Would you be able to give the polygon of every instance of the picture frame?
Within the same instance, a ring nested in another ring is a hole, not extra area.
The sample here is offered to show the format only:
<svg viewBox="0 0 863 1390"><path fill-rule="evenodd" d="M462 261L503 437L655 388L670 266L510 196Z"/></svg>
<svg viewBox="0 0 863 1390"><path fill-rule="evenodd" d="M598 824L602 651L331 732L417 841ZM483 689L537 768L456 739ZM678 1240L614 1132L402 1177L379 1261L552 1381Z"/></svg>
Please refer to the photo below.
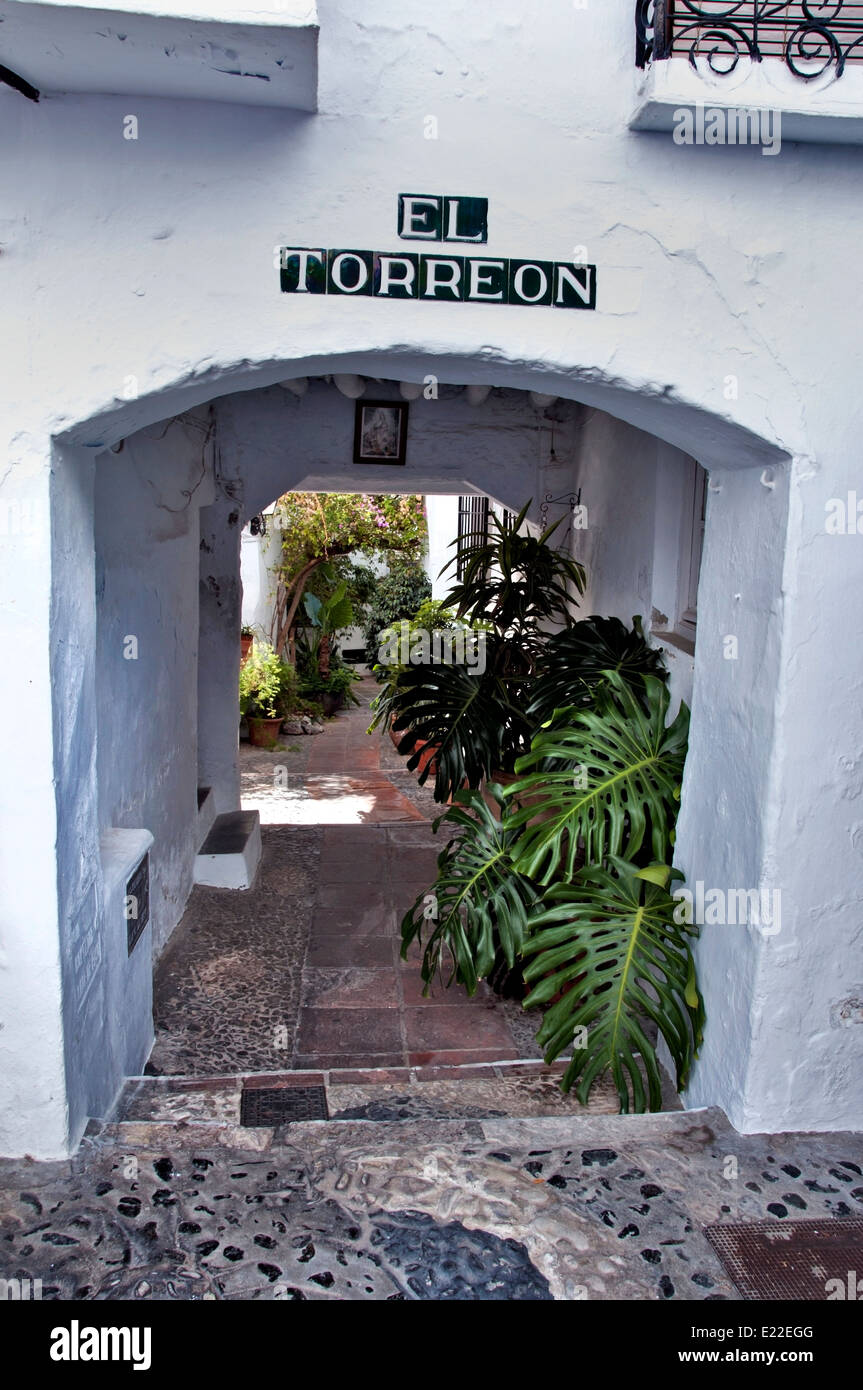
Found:
<svg viewBox="0 0 863 1390"><path fill-rule="evenodd" d="M404 466L406 462L406 448L408 421L408 403L399 401L370 400L361 398L356 401L353 462L357 464L378 464Z"/></svg>

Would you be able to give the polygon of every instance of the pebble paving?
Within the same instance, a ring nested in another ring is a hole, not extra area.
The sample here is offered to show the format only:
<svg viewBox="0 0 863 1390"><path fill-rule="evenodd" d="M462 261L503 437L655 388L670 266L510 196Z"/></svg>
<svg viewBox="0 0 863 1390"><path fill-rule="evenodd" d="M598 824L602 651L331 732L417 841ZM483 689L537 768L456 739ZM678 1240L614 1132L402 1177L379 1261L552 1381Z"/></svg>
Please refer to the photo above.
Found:
<svg viewBox="0 0 863 1390"><path fill-rule="evenodd" d="M230 1125L94 1124L75 1158L66 1163L0 1162L0 1277L42 1278L44 1299L529 1300L734 1300L740 1297L703 1234L703 1226L717 1220L845 1217L863 1210L863 1139L858 1135L738 1136L717 1110L642 1117L605 1116L307 1123L249 1132Z"/></svg>

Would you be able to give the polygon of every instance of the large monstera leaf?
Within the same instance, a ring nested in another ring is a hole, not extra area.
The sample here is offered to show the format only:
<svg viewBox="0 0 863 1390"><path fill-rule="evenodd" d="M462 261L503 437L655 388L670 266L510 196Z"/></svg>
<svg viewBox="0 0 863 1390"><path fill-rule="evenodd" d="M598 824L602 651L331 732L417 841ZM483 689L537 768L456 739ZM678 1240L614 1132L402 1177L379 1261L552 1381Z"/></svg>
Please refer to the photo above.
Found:
<svg viewBox="0 0 863 1390"><path fill-rule="evenodd" d="M433 745L435 764L435 798L440 802L448 801L459 788L476 788L499 769L513 766L516 756L527 747L528 733L521 710L511 704L506 684L490 668L480 673L463 664L427 664L405 667L397 676L394 691L388 702L395 732L403 732L398 751L408 757L407 769L414 771L424 763L418 780L422 785L429 775L430 764L424 756L426 743Z"/></svg>
<svg viewBox="0 0 863 1390"><path fill-rule="evenodd" d="M532 987L524 1007L549 1004L537 1036L548 1064L573 1044L573 1055L562 1082L565 1091L577 1082L576 1095L585 1105L593 1082L610 1071L623 1111L662 1108L662 1082L655 1046L648 1033L651 1023L665 1040L676 1067L678 1090L685 1087L691 1063L700 1045L704 1016L689 940L692 929L674 920L678 902L666 890L671 871L664 863L641 868L610 855L607 868L585 867L572 884L559 884L545 894L541 910L532 914L525 954L530 960L523 973Z"/></svg>
<svg viewBox="0 0 863 1390"><path fill-rule="evenodd" d="M615 617L607 618L593 614L548 638L543 655L541 675L536 679L532 701L528 713L539 723L550 721L555 711L570 707L588 708L594 701L597 687L609 670L617 671L639 694L643 689L643 677L649 674L667 682L667 673L663 670L661 649L651 648L644 636L640 617L634 617L631 630Z"/></svg>
<svg viewBox="0 0 863 1390"><path fill-rule="evenodd" d="M534 886L514 871L511 855L515 834L504 827L476 790L456 793L456 804L434 824L436 829L442 824L454 828L454 836L439 856L437 881L418 897L401 924L403 959L414 939L421 942L425 927L430 933L425 947L422 976L427 986L449 959L451 970L447 985L456 980L473 996L479 981L491 972L500 946L510 967L522 953L526 937L528 908L538 900ZM502 807L501 788L491 782L486 789Z"/></svg>
<svg viewBox="0 0 863 1390"><path fill-rule="evenodd" d="M513 858L519 871L545 885L558 879L571 880L579 863L600 864L609 855L652 857L656 861L669 862L687 742L689 711L683 703L673 724L666 728L669 693L661 680L646 675L641 699L619 673L609 670L596 690L595 708L569 711L534 737L530 751L515 764L520 777L504 793L519 808L506 815L512 829L524 828Z"/></svg>

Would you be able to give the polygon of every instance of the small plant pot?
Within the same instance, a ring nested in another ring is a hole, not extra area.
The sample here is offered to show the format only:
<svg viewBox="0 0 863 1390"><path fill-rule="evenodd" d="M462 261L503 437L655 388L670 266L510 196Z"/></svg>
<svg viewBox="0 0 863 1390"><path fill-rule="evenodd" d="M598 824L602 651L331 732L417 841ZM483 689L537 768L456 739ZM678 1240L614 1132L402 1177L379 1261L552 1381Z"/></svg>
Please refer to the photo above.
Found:
<svg viewBox="0 0 863 1390"><path fill-rule="evenodd" d="M437 754L439 745L425 740L417 740L408 757L420 752L420 758L414 773L418 776L427 769L430 775L435 775L437 771ZM391 720L389 735L394 746L399 749L407 731L403 730L396 731Z"/></svg>
<svg viewBox="0 0 863 1390"><path fill-rule="evenodd" d="M344 707L344 696L341 694L335 694L328 692L323 692L321 697L324 715L331 716Z"/></svg>
<svg viewBox="0 0 863 1390"><path fill-rule="evenodd" d="M253 645L254 638L250 636L241 636L241 661L245 662Z"/></svg>
<svg viewBox="0 0 863 1390"><path fill-rule="evenodd" d="M249 740L253 746L263 748L272 749L278 741L282 723L282 718L269 719L265 718L248 718Z"/></svg>
<svg viewBox="0 0 863 1390"><path fill-rule="evenodd" d="M437 772L437 755L439 747L438 743L430 743L426 741L418 741L412 752L420 752L420 756L416 771L418 775L427 772L431 776L435 776Z"/></svg>

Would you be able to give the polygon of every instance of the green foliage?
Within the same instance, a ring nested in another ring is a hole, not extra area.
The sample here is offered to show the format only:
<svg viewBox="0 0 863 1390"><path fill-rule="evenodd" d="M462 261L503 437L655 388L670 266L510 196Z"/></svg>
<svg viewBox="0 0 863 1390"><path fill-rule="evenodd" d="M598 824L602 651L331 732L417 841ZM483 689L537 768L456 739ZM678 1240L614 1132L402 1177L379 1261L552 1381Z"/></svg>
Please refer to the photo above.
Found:
<svg viewBox="0 0 863 1390"><path fill-rule="evenodd" d="M396 659L390 660L380 659L374 663L373 672L380 683L392 682L406 663L400 659L406 651L410 653L412 639L416 633L429 634L451 632L455 633L481 629L489 625L479 623L472 625L457 617L452 609L448 608L444 601L428 598L423 600L414 616L401 619L378 634L378 656L383 657L390 642Z"/></svg>
<svg viewBox="0 0 863 1390"><path fill-rule="evenodd" d="M323 565L350 565L348 557L356 551L370 557L383 556L417 558L423 553L427 535L423 498L417 495L401 496L291 492L278 499L273 519L282 536L282 552L278 572L276 615L277 649L282 652L289 645L301 598L308 584L319 599L323 595L315 582L317 570ZM337 578L346 581L348 597L363 607L368 600L370 587L368 566L342 569Z"/></svg>
<svg viewBox="0 0 863 1390"><path fill-rule="evenodd" d="M403 954L428 931L422 967L426 985L449 959L451 977L471 992L504 960L510 968L522 960L531 989L524 1006L546 1009L538 1036L548 1062L575 1045L563 1087L575 1085L583 1102L597 1077L610 1071L623 1109L661 1106L661 1079L653 1030L665 1038L683 1088L702 1033L703 1013L686 926L676 922L668 885L689 721L685 705L667 727L669 697L661 654L648 645L637 617L631 630L616 618L573 619L572 608L585 583L583 567L549 545L554 526L539 537L521 534L528 507L507 525L492 517L490 536L462 553L463 577L444 600L450 612L427 605L415 624L433 629L445 620L487 624L484 669L444 661L387 665L372 727L393 724L410 769L429 775L428 747L435 749L435 799L454 802L437 823L455 832L439 858L437 880L402 919ZM488 781L500 769L518 774L505 790ZM477 790L484 779L500 814L495 816Z"/></svg>
<svg viewBox="0 0 863 1390"><path fill-rule="evenodd" d="M400 620L413 617L424 600L431 597L431 585L421 565L413 561L405 561L391 564L390 572L379 579L375 593L368 607L364 630L364 638L367 659L371 664L376 662L381 633Z"/></svg>
<svg viewBox="0 0 863 1390"><path fill-rule="evenodd" d="M443 600L454 621L485 630L485 669L433 661L383 669L384 687L375 704L375 725L393 722L394 730L406 730L398 751L409 756L411 771L421 764L415 745L421 739L440 744L435 779L435 799L445 802L462 786L477 788L482 779L513 770L517 759L527 751L535 721L526 714L532 698L535 673L547 639L542 627L554 619L571 624L572 590L584 591L583 567L548 545L555 526L539 537L519 534L528 510L529 504L506 523L493 516L491 537L464 551L465 577ZM419 778L423 782L430 773L427 763Z"/></svg>
<svg viewBox="0 0 863 1390"><path fill-rule="evenodd" d="M668 676L663 666L661 649L652 648L644 636L640 617L634 617L631 631L617 617L607 618L593 615L549 636L544 647L541 670L537 679L528 713L538 725L552 719L555 710L573 707L588 708L594 703L597 686L608 670L616 671L638 694L643 691L642 677L649 674L667 682Z"/></svg>
<svg viewBox="0 0 863 1390"><path fill-rule="evenodd" d="M465 665L428 662L397 669L374 703L375 717L370 729L391 724L395 732L403 732L398 751L408 757L408 769L413 772L421 763L423 742L435 744L435 800L446 802L461 788L478 788L482 780L500 771L512 771L518 757L529 747L530 728L517 701L517 679L503 680L491 665L481 672ZM431 771L427 762L418 779L422 785Z"/></svg>
<svg viewBox="0 0 863 1390"><path fill-rule="evenodd" d="M410 631L421 630L427 631L442 630L456 631L468 629L469 625L465 620L458 618L453 609L448 607L445 600L436 600L432 598L425 598L409 622Z"/></svg>
<svg viewBox="0 0 863 1390"><path fill-rule="evenodd" d="M643 677L644 696L642 701L618 672L606 672L597 687L594 709L568 711L568 721L538 731L528 752L515 766L521 776L505 793L514 802L529 798L531 803L513 811L511 821L514 827L525 827L516 858L521 871L547 885L559 874L571 880L580 852L589 864L601 864L609 854L634 859L646 844L654 860L670 859L688 733L689 711L684 705L671 727L664 726L670 698L664 683L655 676Z"/></svg>
<svg viewBox="0 0 863 1390"><path fill-rule="evenodd" d="M291 712L292 704L297 691L297 676L293 667L279 657L270 644L255 640L247 659L240 667L239 682L240 712L244 717L272 719L284 717Z"/></svg>
<svg viewBox="0 0 863 1390"><path fill-rule="evenodd" d="M354 621L353 607L347 593L347 582L341 579L330 592L321 597L312 593L306 593L304 600L305 611L312 626L319 629L323 634L332 635L338 631L352 626Z"/></svg>
<svg viewBox="0 0 863 1390"><path fill-rule="evenodd" d="M314 594L323 599L334 584L344 580L347 594L355 613L364 613L366 606L374 594L378 580L377 572L370 566L341 555L326 562L314 570L306 585L306 591Z"/></svg>
<svg viewBox="0 0 863 1390"><path fill-rule="evenodd" d="M644 1026L649 1020L664 1038L676 1067L679 1088L684 1089L693 1057L700 1046L704 1020L703 1004L695 983L695 967L686 926L675 921L676 902L666 891L671 872L665 863L641 868L610 854L605 868L595 865L580 871L573 883L560 883L547 892L541 910L533 913L524 952L529 962L523 974L533 987L524 1007L548 1005L537 1038L549 1063L576 1042L562 1085L566 1091L577 1081L577 1095L584 1105L595 1078L610 1071L623 1111L662 1108L661 1077L654 1044Z"/></svg>
<svg viewBox="0 0 863 1390"><path fill-rule="evenodd" d="M371 556L394 551L417 557L423 553L427 532L422 497L334 493L291 492L281 497L276 505L277 524L282 534L282 570L287 580L310 559L327 560L357 551Z"/></svg>
<svg viewBox="0 0 863 1390"><path fill-rule="evenodd" d="M473 995L480 980L491 972L499 945L511 966L522 953L528 931L528 912L537 897L534 885L514 871L511 855L516 836L493 815L478 792L457 792L455 805L435 823L436 830L442 820L456 832L438 858L438 874L433 890L419 898L402 923L402 958L406 958L411 941L422 940L423 925L431 923L431 933L425 949L422 972L427 988L448 957L453 968L448 983L455 979ZM499 787L491 783L487 789L500 807L502 800Z"/></svg>
<svg viewBox="0 0 863 1390"><path fill-rule="evenodd" d="M325 693L337 696L342 695L347 703L359 706L359 701L353 691L353 685L361 679L358 674L345 665L331 665L328 676L324 676L316 669L301 679L300 689L303 697L319 697Z"/></svg>
<svg viewBox="0 0 863 1390"><path fill-rule="evenodd" d="M522 657L530 657L541 638L541 628L556 623L571 624L575 594L583 594L585 585L585 568L547 543L561 522L557 522L537 537L521 533L530 505L529 501L515 517L506 522L493 513L489 517L489 536L461 549L462 578L446 596L446 603L454 608L459 617L491 623L495 631L521 650ZM444 569L456 566L460 557L456 554Z"/></svg>
<svg viewBox="0 0 863 1390"><path fill-rule="evenodd" d="M510 965L521 958L531 989L524 1006L546 1009L537 1037L550 1063L575 1041L573 1059L562 1082L566 1090L576 1083L583 1103L597 1077L610 1071L624 1110L661 1107L661 1081L653 1029L664 1037L676 1067L678 1089L683 1088L701 1038L704 1017L689 940L695 931L675 919L675 902L667 892L688 725L686 706L666 728L669 695L661 677L607 670L591 683L594 706L558 710L554 724L539 729L517 767L522 776L505 789L487 786L500 810L499 823L476 792L457 792L454 805L435 825L455 825L458 831L438 860L438 878L402 919L403 953L422 936L429 901L439 909L423 954L423 979L431 981L446 951L453 961L452 977L473 993L479 980L490 975L500 950Z"/></svg>

